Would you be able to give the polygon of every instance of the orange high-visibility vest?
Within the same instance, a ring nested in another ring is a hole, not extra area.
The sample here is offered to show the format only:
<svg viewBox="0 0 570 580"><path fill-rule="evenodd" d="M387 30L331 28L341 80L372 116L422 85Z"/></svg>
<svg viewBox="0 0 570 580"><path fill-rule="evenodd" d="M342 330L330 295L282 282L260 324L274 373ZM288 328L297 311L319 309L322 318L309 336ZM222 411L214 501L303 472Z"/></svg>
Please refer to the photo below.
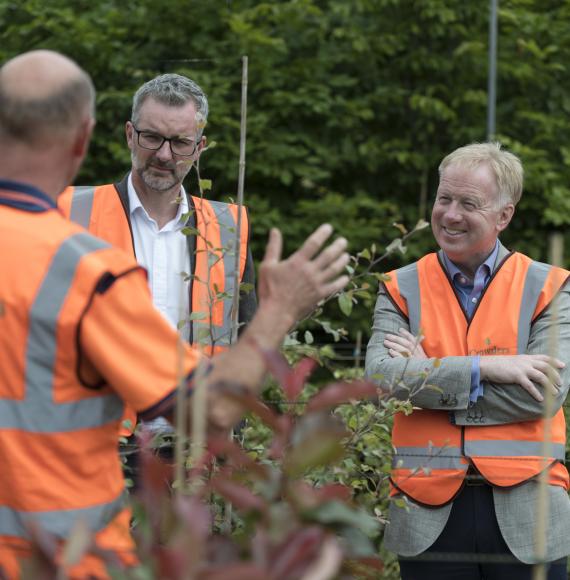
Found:
<svg viewBox="0 0 570 580"><path fill-rule="evenodd" d="M5 206L9 193L0 200L0 232L17 232L17 252L9 251L11 240L6 239L0 257L0 266L5 284L1 293L0 331L4 338L0 352L0 545L0 569L11 580L19 577L19 558L29 557L32 526L62 541L69 537L80 522L95 534L95 542L99 548L113 551L125 563L136 564L133 542L129 532L130 512L127 508L121 464L116 445L124 405L118 395L108 387L89 389L81 385L77 376L78 354L78 325L100 281L110 274L117 277L137 267L132 258L65 221L55 209L34 213ZM108 578L101 559L91 554L70 573L71 578Z"/></svg>
<svg viewBox="0 0 570 580"><path fill-rule="evenodd" d="M428 357L506 355L524 354L527 348L531 325L550 303L569 277L570 273L559 268L537 262L519 253L511 253L497 269L483 293L471 320L467 318L443 265L436 254L429 254L415 263L390 273L390 280L384 284L394 303L409 320L411 333L424 335L422 346ZM552 456L546 458L541 455L545 426L542 419L492 426L458 426L451 423L448 411L437 410L415 410L409 417L399 412L395 417L392 438L395 451L391 481L393 494L402 492L419 503L434 506L441 506L451 501L461 488L469 463L473 464L489 483L498 487L508 487L520 484L536 476L547 467L550 484L569 488L568 473L564 465L566 434L564 415L561 408L551 421Z"/></svg>
<svg viewBox="0 0 570 580"><path fill-rule="evenodd" d="M232 297L235 291L235 235L238 217L238 205L209 200L189 195L189 203L195 217L196 231L196 245L191 282L189 286L192 319L190 325L190 343L210 356L227 349L231 340ZM113 184L98 186L68 187L58 199L58 206L68 218L89 230L94 235L135 255L134 244L129 217L116 188ZM249 229L247 211L242 207L240 243L239 281L243 279L248 251ZM132 433L136 420L135 413L127 408L125 413L123 435Z"/></svg>
<svg viewBox="0 0 570 580"><path fill-rule="evenodd" d="M190 287L191 313L204 315L192 320L190 343L201 348L207 354L212 355L229 347L231 336L231 317L232 297L235 291L235 235L238 217L238 205L209 200L189 195L190 210L194 213L197 233L193 272ZM68 218L89 230L94 235L134 255L135 251L129 218L115 186L109 184L101 186L68 187L59 198L58 206ZM240 245L239 280L243 280L248 250L249 229L247 211L242 207Z"/></svg>

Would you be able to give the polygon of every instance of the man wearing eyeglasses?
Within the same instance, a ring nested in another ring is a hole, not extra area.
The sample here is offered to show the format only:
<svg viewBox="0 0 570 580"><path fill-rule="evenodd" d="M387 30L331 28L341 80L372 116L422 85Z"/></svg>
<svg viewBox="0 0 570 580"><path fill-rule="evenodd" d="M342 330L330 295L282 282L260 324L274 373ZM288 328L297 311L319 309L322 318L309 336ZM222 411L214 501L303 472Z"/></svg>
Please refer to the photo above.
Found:
<svg viewBox="0 0 570 580"><path fill-rule="evenodd" d="M70 187L59 199L59 206L69 218L87 228L92 233L134 254L138 262L147 269L149 284L155 305L172 325L178 328L186 340L211 355L223 350L229 346L231 334L231 307L235 283L235 271L239 268L239 282L254 287L254 265L249 246L249 222L246 210L241 213L240 236L236 236L239 209L235 205L205 200L198 196L187 195L182 182L207 144L203 132L208 114L208 100L202 89L189 78L176 74L163 74L142 85L134 95L131 120L126 122L126 137L132 160L131 171L121 182L97 187ZM242 325L252 318L256 308L256 293L252 290L241 294L238 319ZM159 433L172 428L160 419L149 426ZM132 429L135 421L134 415L126 414L126 430ZM238 242L240 259L236 259Z"/></svg>

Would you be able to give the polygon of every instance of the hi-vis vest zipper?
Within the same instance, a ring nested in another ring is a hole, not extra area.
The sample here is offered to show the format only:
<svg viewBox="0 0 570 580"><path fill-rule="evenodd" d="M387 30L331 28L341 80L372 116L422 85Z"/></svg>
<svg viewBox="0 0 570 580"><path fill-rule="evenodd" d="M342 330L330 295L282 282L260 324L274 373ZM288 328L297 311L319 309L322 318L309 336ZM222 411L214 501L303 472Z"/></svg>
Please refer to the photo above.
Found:
<svg viewBox="0 0 570 580"><path fill-rule="evenodd" d="M526 353L532 322L546 309L570 275L565 270L534 261L518 252L508 256L493 274L470 321L465 313L437 254L430 254L415 263L390 273L390 280L384 283L388 294L409 322L411 332L417 336L420 331L424 337L422 345L427 357L509 355ZM452 501L462 486L469 464L473 464L490 484L500 487L509 487L523 483L548 468L550 484L569 488L568 473L564 465L566 434L564 415L561 408L553 418L551 427L552 455L544 459L541 453L545 425L542 419L502 425L486 426L482 422L472 426L458 426L451 423L448 412L437 410L416 410L409 417L400 413L395 417L392 439L395 450L391 480L393 493L402 492L419 503L432 506L440 506Z"/></svg>

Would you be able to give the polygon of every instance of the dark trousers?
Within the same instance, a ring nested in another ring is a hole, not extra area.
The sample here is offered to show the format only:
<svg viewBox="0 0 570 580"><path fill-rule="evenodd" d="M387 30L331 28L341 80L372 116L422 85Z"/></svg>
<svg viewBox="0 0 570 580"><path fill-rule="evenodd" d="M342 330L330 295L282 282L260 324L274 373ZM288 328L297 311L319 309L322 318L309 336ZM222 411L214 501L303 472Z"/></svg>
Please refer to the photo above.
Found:
<svg viewBox="0 0 570 580"><path fill-rule="evenodd" d="M533 567L515 560L503 538L496 518L491 487L487 485L466 486L453 503L449 521L436 542L424 553L410 559L400 558L401 580L531 580ZM566 565L566 557L549 564L547 580L567 580Z"/></svg>

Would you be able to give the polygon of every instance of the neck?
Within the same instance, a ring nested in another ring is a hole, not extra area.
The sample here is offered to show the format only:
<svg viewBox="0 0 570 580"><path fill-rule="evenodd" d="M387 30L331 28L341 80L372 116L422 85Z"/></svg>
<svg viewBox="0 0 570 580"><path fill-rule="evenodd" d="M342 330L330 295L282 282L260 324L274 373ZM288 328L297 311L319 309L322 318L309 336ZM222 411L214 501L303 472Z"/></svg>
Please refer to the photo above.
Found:
<svg viewBox="0 0 570 580"><path fill-rule="evenodd" d="M32 186L40 190L56 202L57 198L66 186L70 183L72 176L68 179L66 174L61 171L62 166L57 163L51 156L38 154L37 152L32 155L21 152L11 151L5 151L0 147L0 178L18 182ZM54 168L59 168L55 172ZM21 159L25 160L24 164Z"/></svg>
<svg viewBox="0 0 570 580"><path fill-rule="evenodd" d="M478 269L489 257L492 253L494 249L494 246L490 251L472 256L471 256L469 260L458 260L451 256L447 256L450 261L466 276L471 280L473 280Z"/></svg>

